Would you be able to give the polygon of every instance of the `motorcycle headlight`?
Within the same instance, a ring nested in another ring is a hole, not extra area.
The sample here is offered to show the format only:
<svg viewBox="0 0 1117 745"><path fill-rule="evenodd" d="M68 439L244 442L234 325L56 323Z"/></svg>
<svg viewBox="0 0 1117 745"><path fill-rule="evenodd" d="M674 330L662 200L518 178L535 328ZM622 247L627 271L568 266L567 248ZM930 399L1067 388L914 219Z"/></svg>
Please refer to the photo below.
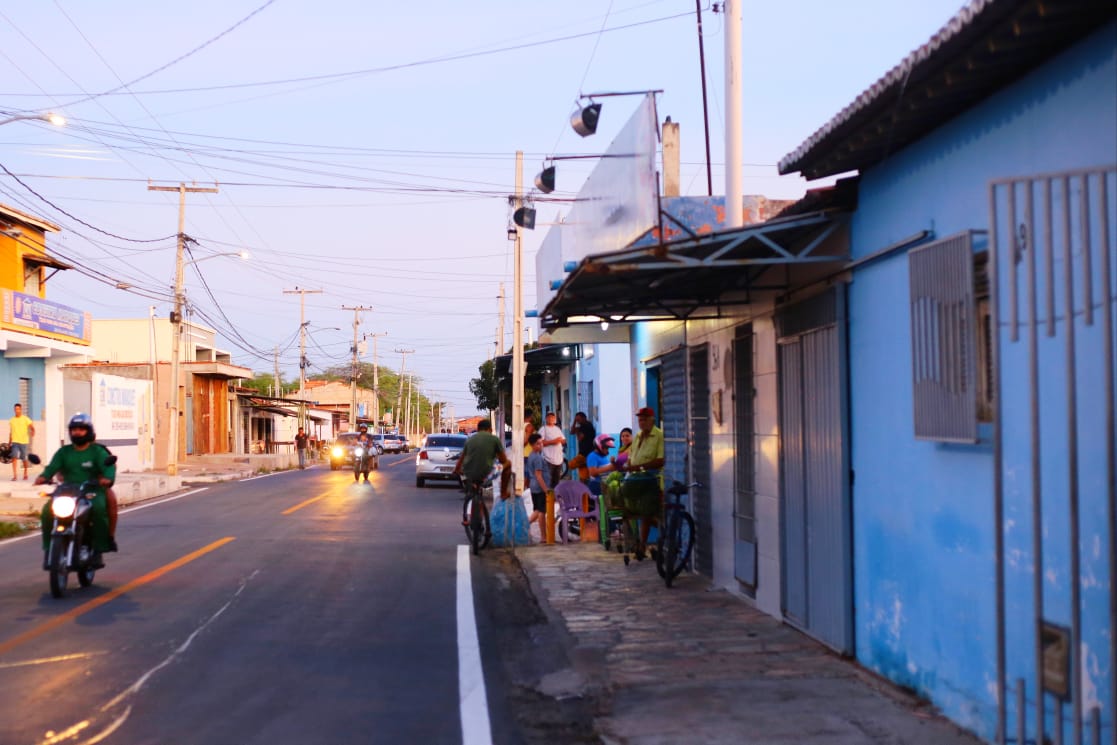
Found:
<svg viewBox="0 0 1117 745"><path fill-rule="evenodd" d="M338 458L342 457L344 454L344 450L340 447L334 447L331 452L333 457Z"/></svg>
<svg viewBox="0 0 1117 745"><path fill-rule="evenodd" d="M365 451L361 448L359 447L354 449L354 456L359 458L363 456L364 452Z"/></svg>
<svg viewBox="0 0 1117 745"><path fill-rule="evenodd" d="M60 518L69 518L74 514L76 507L76 498L67 496L60 496L54 498L52 502L52 511L54 516Z"/></svg>

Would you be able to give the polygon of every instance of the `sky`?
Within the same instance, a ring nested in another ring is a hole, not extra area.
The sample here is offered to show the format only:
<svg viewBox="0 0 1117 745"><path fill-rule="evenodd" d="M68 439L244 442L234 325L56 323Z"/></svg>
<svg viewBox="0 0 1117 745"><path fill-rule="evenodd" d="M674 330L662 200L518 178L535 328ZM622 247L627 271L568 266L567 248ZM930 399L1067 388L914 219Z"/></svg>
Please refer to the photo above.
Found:
<svg viewBox="0 0 1117 745"><path fill-rule="evenodd" d="M0 201L63 227L48 238L48 251L76 267L48 280L47 298L102 318L166 316L172 308L179 195L147 188L182 184L219 190L187 195L185 232L191 239L184 285L192 320L215 329L235 364L270 374L277 354L284 380L298 380L300 305L306 303L308 376L350 362L354 317L379 365L398 371L404 363L423 393L465 415L477 410L468 384L496 348L500 286L507 292L504 352L511 346L513 244L507 238L517 150L524 152L525 189L549 156L600 155L640 102L638 96L605 98L597 135L582 139L568 125L581 94L658 90L658 114L681 124L682 193L706 194L706 169L696 4L687 0L427 0L421 4L351 0L207 0L173 4L134 0L42 0L0 6L0 118L52 111L68 117L65 128L23 119L0 127ZM791 200L811 186L798 176L778 177L775 164L944 25L962 6L961 0L785 0L743 3L743 193ZM724 15L700 0L714 194L724 193ZM590 158L561 161L555 198L575 195L596 161ZM547 228L524 232L524 307L534 309L534 257ZM539 223L557 220L565 210L561 202L540 206Z"/></svg>

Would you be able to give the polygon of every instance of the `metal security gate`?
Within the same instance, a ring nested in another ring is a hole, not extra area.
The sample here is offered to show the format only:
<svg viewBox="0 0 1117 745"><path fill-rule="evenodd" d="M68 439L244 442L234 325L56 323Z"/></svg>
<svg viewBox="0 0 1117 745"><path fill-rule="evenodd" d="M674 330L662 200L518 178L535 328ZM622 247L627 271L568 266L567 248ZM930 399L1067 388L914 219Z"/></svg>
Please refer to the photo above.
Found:
<svg viewBox="0 0 1117 745"><path fill-rule="evenodd" d="M853 653L851 525L847 425L847 396L844 287L839 285L826 293L782 309L776 313L781 443L781 519L783 610L787 621L842 653Z"/></svg>
<svg viewBox="0 0 1117 745"><path fill-rule="evenodd" d="M659 373L661 411L660 412L660 425L664 434L666 464L664 468L665 485L669 485L674 479L685 483L687 476L687 437L689 429L686 407L687 400L686 391L686 348L680 348L660 358Z"/></svg>
<svg viewBox="0 0 1117 745"><path fill-rule="evenodd" d="M735 466L734 499L734 575L751 592L755 592L757 581L757 562L758 558L756 526L755 431L754 406L755 402L753 372L753 335L751 323L738 327L731 357L733 374L732 389L734 394Z"/></svg>
<svg viewBox="0 0 1117 745"><path fill-rule="evenodd" d="M994 181L989 188L990 218L989 262L991 279L995 409L993 523L996 551L997 696L997 742L1111 743L1117 741L1117 595L1117 435L1115 431L1117 280L1117 167L1108 167Z"/></svg>
<svg viewBox="0 0 1117 745"><path fill-rule="evenodd" d="M695 517L697 533L695 560L695 570L702 574L713 577L713 527L710 485L712 452L711 445L710 418L709 347L703 345L690 351L690 454L691 478L699 484L689 492L690 508Z"/></svg>

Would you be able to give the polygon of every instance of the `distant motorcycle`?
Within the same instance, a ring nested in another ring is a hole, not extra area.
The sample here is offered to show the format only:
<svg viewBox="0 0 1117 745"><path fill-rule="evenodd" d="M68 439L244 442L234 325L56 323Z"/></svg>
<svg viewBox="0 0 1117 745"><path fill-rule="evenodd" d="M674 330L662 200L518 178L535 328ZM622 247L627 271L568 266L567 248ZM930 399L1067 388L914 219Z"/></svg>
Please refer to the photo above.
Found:
<svg viewBox="0 0 1117 745"><path fill-rule="evenodd" d="M378 452L373 448L367 448L362 445L355 445L353 448L354 482L359 481L363 475L367 482L368 475L371 469L378 469L379 463Z"/></svg>
<svg viewBox="0 0 1117 745"><path fill-rule="evenodd" d="M97 481L90 480L80 484L66 483L58 484L50 495L49 509L53 519L47 558L50 590L53 597L61 598L67 588L69 573L76 572L80 587L89 587L93 582L96 570L104 565L94 565L94 549L92 543L92 502L97 490ZM115 464L116 456L109 456L106 460L106 466Z"/></svg>

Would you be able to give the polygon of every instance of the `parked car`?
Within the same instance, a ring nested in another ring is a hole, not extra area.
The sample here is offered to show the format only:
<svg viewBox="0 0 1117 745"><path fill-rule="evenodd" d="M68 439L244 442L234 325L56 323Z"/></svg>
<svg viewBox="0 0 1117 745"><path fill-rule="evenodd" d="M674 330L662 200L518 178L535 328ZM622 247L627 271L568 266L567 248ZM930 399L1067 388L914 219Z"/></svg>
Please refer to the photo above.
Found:
<svg viewBox="0 0 1117 745"><path fill-rule="evenodd" d="M416 487L423 488L427 480L457 480L453 473L467 438L463 435L441 434L432 434L427 436L416 457Z"/></svg>
<svg viewBox="0 0 1117 745"><path fill-rule="evenodd" d="M354 462L353 448L356 442L359 433L355 432L346 432L339 435L330 448L328 454L331 470L336 470L344 466L352 467ZM378 457L380 451L378 450L374 457Z"/></svg>
<svg viewBox="0 0 1117 745"><path fill-rule="evenodd" d="M390 433L381 433L374 435L374 439L380 449L381 452L397 453L401 452L405 452L405 445L398 435Z"/></svg>

